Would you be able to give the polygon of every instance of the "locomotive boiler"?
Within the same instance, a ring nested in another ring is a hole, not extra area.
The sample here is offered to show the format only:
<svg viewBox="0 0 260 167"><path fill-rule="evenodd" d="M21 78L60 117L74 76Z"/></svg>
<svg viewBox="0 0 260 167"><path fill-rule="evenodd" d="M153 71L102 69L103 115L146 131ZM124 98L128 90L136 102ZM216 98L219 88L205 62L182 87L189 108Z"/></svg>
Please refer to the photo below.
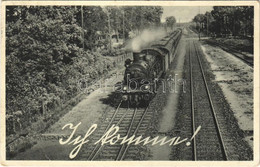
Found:
<svg viewBox="0 0 260 167"><path fill-rule="evenodd" d="M126 69L125 69L123 85L121 92L122 94L122 100L128 101L132 104L140 104L141 102L145 103L152 99L156 93L158 86L157 81L164 76L169 67L173 60L178 43L181 37L182 30L178 29L165 37L159 41L154 42L147 48L142 49L140 52L133 52L133 60L129 59L125 61L125 65Z"/></svg>

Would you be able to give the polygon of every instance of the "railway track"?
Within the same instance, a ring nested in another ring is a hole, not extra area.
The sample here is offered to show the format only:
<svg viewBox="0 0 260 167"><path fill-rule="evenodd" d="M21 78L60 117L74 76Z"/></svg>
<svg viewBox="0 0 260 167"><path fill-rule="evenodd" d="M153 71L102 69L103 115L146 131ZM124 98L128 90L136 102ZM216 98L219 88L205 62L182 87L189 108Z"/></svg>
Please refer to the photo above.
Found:
<svg viewBox="0 0 260 167"><path fill-rule="evenodd" d="M130 159L132 160L137 158L138 150L138 146L125 144L121 144L120 145L121 141L119 141L114 144L109 144L101 145L101 143L93 144L100 139L109 129L112 125L119 126L119 130L117 133L122 137L127 136L129 137L134 135L136 136L145 135L148 126L153 115L153 113L148 111L149 105L145 108L138 108L138 106L133 108L128 107L124 108L120 108L122 100L114 112L108 113L106 121L104 121L97 132L92 138L87 146L83 147L80 153L76 159L79 160L86 160L90 161L99 160L116 160L118 161L126 159Z"/></svg>
<svg viewBox="0 0 260 167"><path fill-rule="evenodd" d="M250 57L245 54L242 53L236 50L226 46L217 42L211 41L212 40L207 40L207 44L208 43L211 45L216 46L221 48L227 52L231 53L233 55L244 62L248 65L252 67L254 66L254 64L253 57Z"/></svg>
<svg viewBox="0 0 260 167"><path fill-rule="evenodd" d="M199 160L228 160L226 148L221 131L221 124L219 123L217 115L213 104L211 95L208 86L202 64L201 62L197 44L192 41L189 44L189 54L190 76L190 88L191 106L190 111L191 109L191 129L193 134L198 126L202 127L198 135L193 139L192 148L192 159L196 161Z"/></svg>

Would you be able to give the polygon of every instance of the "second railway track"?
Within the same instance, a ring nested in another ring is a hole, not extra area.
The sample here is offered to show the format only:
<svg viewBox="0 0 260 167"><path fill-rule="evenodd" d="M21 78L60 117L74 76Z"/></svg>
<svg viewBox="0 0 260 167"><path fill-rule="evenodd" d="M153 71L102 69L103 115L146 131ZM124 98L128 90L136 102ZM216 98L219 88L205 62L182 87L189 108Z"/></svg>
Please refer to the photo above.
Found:
<svg viewBox="0 0 260 167"><path fill-rule="evenodd" d="M253 57L250 57L245 54L240 52L236 50L226 46L223 44L216 42L215 42L211 40L207 40L207 44L208 43L211 45L216 46L221 48L225 51L230 53L234 56L241 60L251 67L255 66L254 65L254 61Z"/></svg>
<svg viewBox="0 0 260 167"><path fill-rule="evenodd" d="M193 134L198 125L202 127L198 135L194 139L192 145L192 159L196 161L197 160L228 160L225 143L224 143L218 119L212 100L212 98L208 86L203 67L201 61L197 43L194 43L194 41L189 41L189 55L190 77L190 87L191 109L190 107L191 113L191 129Z"/></svg>

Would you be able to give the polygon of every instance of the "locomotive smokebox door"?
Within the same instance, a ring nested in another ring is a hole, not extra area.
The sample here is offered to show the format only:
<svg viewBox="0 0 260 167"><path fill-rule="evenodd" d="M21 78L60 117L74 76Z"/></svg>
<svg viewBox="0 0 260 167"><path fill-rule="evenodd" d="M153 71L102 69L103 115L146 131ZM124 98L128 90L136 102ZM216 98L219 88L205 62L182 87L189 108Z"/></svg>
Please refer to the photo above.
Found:
<svg viewBox="0 0 260 167"><path fill-rule="evenodd" d="M132 64L132 60L128 58L128 59L125 60L125 67L127 68Z"/></svg>

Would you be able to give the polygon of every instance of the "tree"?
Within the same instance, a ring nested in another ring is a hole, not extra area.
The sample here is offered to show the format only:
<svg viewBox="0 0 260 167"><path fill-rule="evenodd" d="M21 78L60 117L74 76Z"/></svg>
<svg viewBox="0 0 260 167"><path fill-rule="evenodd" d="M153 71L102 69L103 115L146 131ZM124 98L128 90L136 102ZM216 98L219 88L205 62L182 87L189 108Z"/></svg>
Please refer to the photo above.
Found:
<svg viewBox="0 0 260 167"><path fill-rule="evenodd" d="M204 31L208 29L209 31L218 35L223 35L244 36L253 36L253 23L254 17L253 19L254 13L253 15L254 8L251 6L214 6L212 11L211 12L207 12L204 14L200 14L196 15L193 19L193 22L195 22L197 26L197 29L202 28Z"/></svg>
<svg viewBox="0 0 260 167"><path fill-rule="evenodd" d="M99 36L100 35L96 33L99 31L100 32L106 32L108 31L107 20L107 16L106 14L100 6L83 6L84 27L82 28L84 28L85 48L87 50L91 50L96 48L94 47L98 44L96 42ZM76 18L78 25L81 25L81 18L80 7L76 7L78 8L78 11L76 15Z"/></svg>
<svg viewBox="0 0 260 167"><path fill-rule="evenodd" d="M167 27L170 27L173 31L173 26L176 22L176 20L174 16L169 16L171 17L166 17L166 21Z"/></svg>
<svg viewBox="0 0 260 167"><path fill-rule="evenodd" d="M22 124L21 127L23 128L28 125L39 117L49 113L59 105L76 95L79 91L77 81L86 75L89 75L90 82L97 78L96 74L102 75L113 67L112 63L109 59L105 58L99 53L83 50L82 45L83 38L81 34L83 30L77 17L80 12L80 7L66 6L9 6L6 11L6 104L6 114L11 117L20 110L19 119ZM90 37L87 33L86 39L90 39L94 38L94 31L93 30ZM91 8L91 11L99 10L101 14L103 11L98 8ZM87 19L86 24L91 23ZM11 132L7 131L8 136ZM101 24L97 24L102 28Z"/></svg>

